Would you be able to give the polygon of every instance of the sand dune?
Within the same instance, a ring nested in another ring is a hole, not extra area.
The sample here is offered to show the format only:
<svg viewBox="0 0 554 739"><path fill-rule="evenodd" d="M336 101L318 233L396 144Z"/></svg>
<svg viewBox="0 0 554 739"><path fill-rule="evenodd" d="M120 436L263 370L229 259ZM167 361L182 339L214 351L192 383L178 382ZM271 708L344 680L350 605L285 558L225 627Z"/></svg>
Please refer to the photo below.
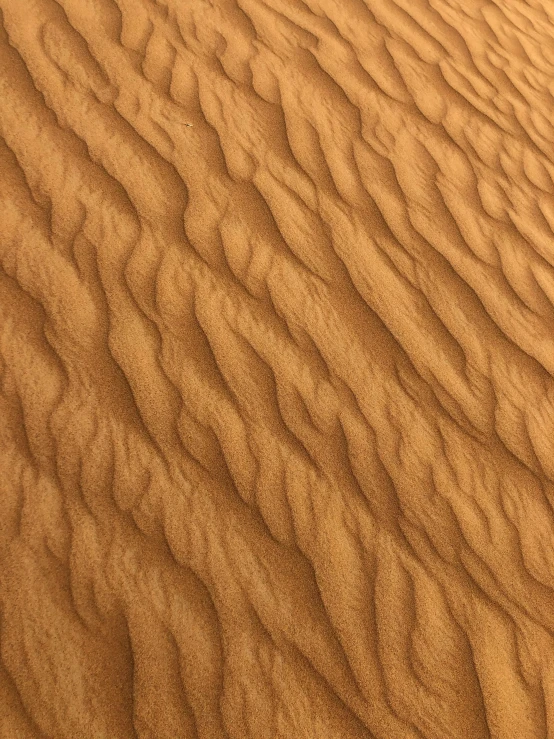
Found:
<svg viewBox="0 0 554 739"><path fill-rule="evenodd" d="M0 0L0 739L554 739L554 3L540 0Z"/></svg>

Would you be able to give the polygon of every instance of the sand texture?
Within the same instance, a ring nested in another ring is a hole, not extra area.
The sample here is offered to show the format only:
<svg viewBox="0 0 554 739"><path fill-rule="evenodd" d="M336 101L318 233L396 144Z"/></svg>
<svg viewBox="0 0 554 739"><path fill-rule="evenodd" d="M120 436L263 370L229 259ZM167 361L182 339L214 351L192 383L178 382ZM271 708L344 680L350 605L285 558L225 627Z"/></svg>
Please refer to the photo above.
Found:
<svg viewBox="0 0 554 739"><path fill-rule="evenodd" d="M554 739L554 2L550 0L0 0L0 739Z"/></svg>

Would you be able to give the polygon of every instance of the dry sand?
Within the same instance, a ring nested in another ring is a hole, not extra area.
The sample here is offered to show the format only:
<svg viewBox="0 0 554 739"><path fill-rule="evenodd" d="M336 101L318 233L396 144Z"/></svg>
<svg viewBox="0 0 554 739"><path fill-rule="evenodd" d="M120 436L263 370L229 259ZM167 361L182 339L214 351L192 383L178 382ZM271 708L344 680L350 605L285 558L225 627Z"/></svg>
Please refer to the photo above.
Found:
<svg viewBox="0 0 554 739"><path fill-rule="evenodd" d="M0 0L0 739L554 739L554 3L550 0Z"/></svg>

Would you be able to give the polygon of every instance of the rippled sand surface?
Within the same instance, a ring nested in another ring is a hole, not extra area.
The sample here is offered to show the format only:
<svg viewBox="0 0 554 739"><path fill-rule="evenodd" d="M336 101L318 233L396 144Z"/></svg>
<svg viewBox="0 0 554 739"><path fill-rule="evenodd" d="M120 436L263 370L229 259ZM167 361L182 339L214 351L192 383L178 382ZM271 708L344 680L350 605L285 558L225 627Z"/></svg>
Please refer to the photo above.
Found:
<svg viewBox="0 0 554 739"><path fill-rule="evenodd" d="M554 739L554 4L549 0L0 0L0 739Z"/></svg>

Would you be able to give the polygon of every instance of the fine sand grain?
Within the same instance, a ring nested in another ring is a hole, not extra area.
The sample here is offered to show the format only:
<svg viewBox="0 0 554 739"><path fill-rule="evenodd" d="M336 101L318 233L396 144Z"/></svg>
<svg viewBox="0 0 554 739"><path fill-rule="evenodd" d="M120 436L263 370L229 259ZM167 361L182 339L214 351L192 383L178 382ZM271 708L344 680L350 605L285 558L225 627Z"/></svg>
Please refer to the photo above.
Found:
<svg viewBox="0 0 554 739"><path fill-rule="evenodd" d="M0 739L554 739L554 2L550 0L0 0Z"/></svg>

